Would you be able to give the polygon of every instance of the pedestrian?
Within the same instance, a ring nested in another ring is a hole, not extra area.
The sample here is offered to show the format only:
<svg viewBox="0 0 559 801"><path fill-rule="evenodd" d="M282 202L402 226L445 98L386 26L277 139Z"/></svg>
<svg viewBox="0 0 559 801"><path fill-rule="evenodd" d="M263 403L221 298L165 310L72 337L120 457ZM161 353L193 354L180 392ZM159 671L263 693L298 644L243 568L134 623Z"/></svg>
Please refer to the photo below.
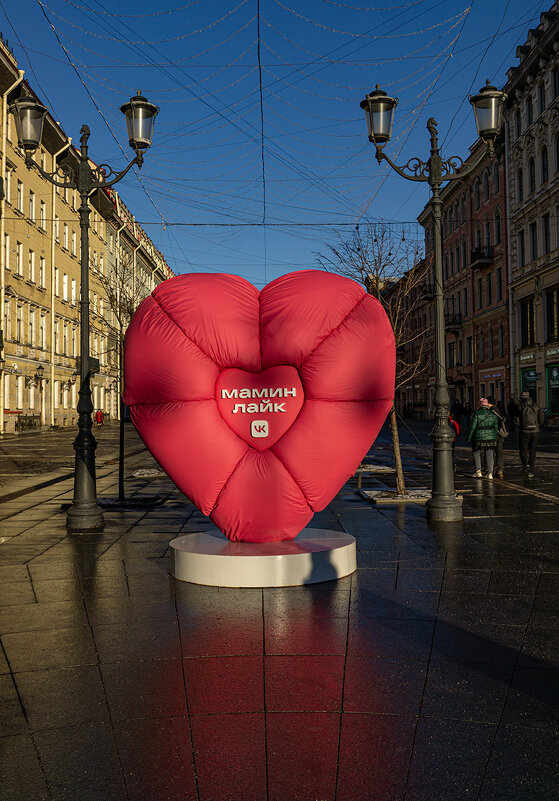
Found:
<svg viewBox="0 0 559 801"><path fill-rule="evenodd" d="M507 405L507 413L509 424L509 429L511 432L515 430L515 424L517 413L517 404L514 398L515 397L511 397Z"/></svg>
<svg viewBox="0 0 559 801"><path fill-rule="evenodd" d="M450 409L450 413L453 420L459 425L460 425L463 416L464 410L462 405L459 400L455 400L452 405Z"/></svg>
<svg viewBox="0 0 559 801"><path fill-rule="evenodd" d="M98 409L95 414L94 417L98 428L101 428L103 424L104 420L104 415L102 410Z"/></svg>
<svg viewBox="0 0 559 801"><path fill-rule="evenodd" d="M536 451L539 437L540 427L543 423L543 415L537 403L535 403L528 392L523 391L520 398L520 403L517 407L517 415L519 419L519 453L523 468L524 475L530 478L534 477L534 468L536 456Z"/></svg>
<svg viewBox="0 0 559 801"><path fill-rule="evenodd" d="M509 433L506 416L504 412L503 404L496 403L494 396L488 396L487 400L490 405L491 411L498 417L499 421L498 436L496 450L496 455L495 474L499 479L504 479L504 442Z"/></svg>
<svg viewBox="0 0 559 801"><path fill-rule="evenodd" d="M460 430L459 425L457 421L453 419L452 413L449 412L449 426L453 432L454 436L453 435L452 447L453 465L453 469L455 473L456 467L454 459L456 443L456 440Z"/></svg>
<svg viewBox="0 0 559 801"><path fill-rule="evenodd" d="M488 479L493 479L493 474L495 451L497 445L499 422L497 415L492 411L486 398L481 398L473 415L467 435L467 442L472 444L472 452L475 469L474 477L481 478L482 454L485 458Z"/></svg>
<svg viewBox="0 0 559 801"><path fill-rule="evenodd" d="M464 428L468 430L471 419L472 409L469 401L465 403L463 410Z"/></svg>

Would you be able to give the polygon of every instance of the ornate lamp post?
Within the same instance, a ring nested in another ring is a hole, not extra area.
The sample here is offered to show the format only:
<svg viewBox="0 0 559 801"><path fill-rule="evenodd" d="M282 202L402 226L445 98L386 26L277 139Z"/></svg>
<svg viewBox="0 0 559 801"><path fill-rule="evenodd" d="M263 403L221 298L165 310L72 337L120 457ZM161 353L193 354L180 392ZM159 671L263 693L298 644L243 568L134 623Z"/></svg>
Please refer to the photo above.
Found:
<svg viewBox="0 0 559 801"><path fill-rule="evenodd" d="M432 494L426 505L427 518L433 521L454 521L462 519L462 506L455 492L452 454L452 444L453 434L448 424L450 400L446 375L444 306L442 263L441 201L440 190L443 182L462 179L474 170L479 164L465 165L460 157L442 158L439 151L436 121L431 117L427 123L431 141L430 157L426 162L414 157L401 167L396 165L382 150L391 137L394 110L399 99L390 97L377 85L376 89L360 103L365 112L370 141L376 146L376 158L379 164L384 160L401 176L408 180L428 183L431 190L431 204L434 228L433 247L435 292L434 296L435 318L435 358L436 368L434 425L431 435L433 445ZM494 142L501 129L502 110L506 95L487 82L478 94L469 98L474 110L478 134L486 144L488 153L494 157Z"/></svg>
<svg viewBox="0 0 559 801"><path fill-rule="evenodd" d="M80 385L78 406L78 433L74 443L76 455L74 492L73 501L67 513L67 529L73 533L82 533L102 530L104 526L103 514L96 497L95 458L96 441L92 433L92 407L90 380L89 333L89 199L93 191L112 186L122 179L134 165L141 168L143 161L143 153L151 144L154 119L160 109L138 94L120 108L125 115L130 145L135 150L135 156L125 169L117 174L107 165L92 166L88 156L88 140L91 132L86 124L81 127L81 145L79 166L75 170L66 165L59 167L55 173L47 173L31 158L41 142L43 123L47 109L31 97L24 96L10 104L10 110L14 116L19 144L25 152L25 162L28 169L35 167L47 181L56 186L77 189L80 194L81 262L80 323Z"/></svg>

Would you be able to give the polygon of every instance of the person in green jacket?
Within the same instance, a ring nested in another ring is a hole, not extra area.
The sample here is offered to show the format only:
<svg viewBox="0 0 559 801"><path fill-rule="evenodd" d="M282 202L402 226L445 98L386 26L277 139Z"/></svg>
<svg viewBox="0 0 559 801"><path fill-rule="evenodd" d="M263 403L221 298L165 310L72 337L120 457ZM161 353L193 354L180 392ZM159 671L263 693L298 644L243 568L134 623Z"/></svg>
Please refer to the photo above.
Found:
<svg viewBox="0 0 559 801"><path fill-rule="evenodd" d="M467 436L467 442L472 443L473 455L475 470L474 477L481 478L482 453L485 454L487 473L487 479L493 479L495 451L497 445L499 425L499 418L491 409L489 402L486 398L481 398L471 421Z"/></svg>

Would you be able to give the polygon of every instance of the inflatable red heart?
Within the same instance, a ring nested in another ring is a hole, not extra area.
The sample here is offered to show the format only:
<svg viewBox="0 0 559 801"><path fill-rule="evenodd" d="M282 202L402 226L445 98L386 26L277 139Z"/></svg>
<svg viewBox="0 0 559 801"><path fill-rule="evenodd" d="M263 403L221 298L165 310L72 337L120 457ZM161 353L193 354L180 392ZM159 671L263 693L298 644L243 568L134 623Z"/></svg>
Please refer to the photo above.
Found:
<svg viewBox="0 0 559 801"><path fill-rule="evenodd" d="M352 280L316 270L286 274L259 291L244 279L230 275L189 274L167 280L139 305L127 332L125 350L125 401L130 407L132 420L151 453L179 487L231 540L259 542L294 539L316 512L322 510L352 474L377 435L392 404L394 391L395 353L392 328L380 304Z"/></svg>

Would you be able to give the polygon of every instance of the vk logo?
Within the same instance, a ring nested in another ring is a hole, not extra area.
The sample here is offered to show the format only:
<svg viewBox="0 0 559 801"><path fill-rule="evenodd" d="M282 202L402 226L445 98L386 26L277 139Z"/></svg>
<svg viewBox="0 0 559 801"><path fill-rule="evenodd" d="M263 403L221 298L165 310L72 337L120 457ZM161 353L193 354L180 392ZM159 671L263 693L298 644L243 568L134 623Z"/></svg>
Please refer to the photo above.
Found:
<svg viewBox="0 0 559 801"><path fill-rule="evenodd" d="M251 436L255 438L260 438L269 436L269 426L268 421L264 420L251 420Z"/></svg>

